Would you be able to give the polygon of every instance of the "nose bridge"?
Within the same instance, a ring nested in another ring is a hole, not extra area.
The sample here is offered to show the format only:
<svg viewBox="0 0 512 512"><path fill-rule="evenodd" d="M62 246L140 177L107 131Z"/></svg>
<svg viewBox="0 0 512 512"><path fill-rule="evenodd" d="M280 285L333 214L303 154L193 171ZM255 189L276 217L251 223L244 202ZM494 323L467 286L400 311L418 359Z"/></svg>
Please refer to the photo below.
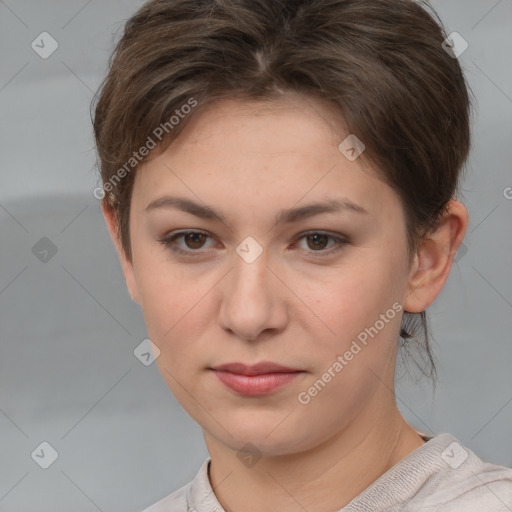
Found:
<svg viewBox="0 0 512 512"><path fill-rule="evenodd" d="M271 286L268 281L271 273L267 268L268 260L268 252L253 236L248 236L235 248L234 265L234 270L232 278L233 282L232 292L236 295L241 294L239 300L258 300L262 303L267 302L270 298L269 294Z"/></svg>
<svg viewBox="0 0 512 512"><path fill-rule="evenodd" d="M283 327L286 317L282 308L278 303L278 296L279 292L274 285L275 276L267 267L268 263L267 252L253 237L247 237L236 247L233 262L234 267L228 277L228 285L224 288L220 318L223 327L246 339L254 339L258 337L259 333L267 329Z"/></svg>

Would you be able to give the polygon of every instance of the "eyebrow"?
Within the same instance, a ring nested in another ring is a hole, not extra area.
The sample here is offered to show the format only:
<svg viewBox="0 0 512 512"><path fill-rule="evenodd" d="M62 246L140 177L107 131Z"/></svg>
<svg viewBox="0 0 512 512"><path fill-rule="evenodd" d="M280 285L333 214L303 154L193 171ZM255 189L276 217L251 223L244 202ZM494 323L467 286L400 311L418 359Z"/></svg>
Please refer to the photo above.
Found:
<svg viewBox="0 0 512 512"><path fill-rule="evenodd" d="M280 223L288 224L299 221L306 218L325 213L334 213L342 211L347 211L365 214L369 213L366 209L350 200L343 197L322 202L312 203L304 206L287 209L283 209L278 212L275 219L275 227ZM218 220L226 224L226 218L222 213L207 205L197 203L187 198L170 196L166 195L150 202L145 209L146 212L160 208L175 208L204 219Z"/></svg>

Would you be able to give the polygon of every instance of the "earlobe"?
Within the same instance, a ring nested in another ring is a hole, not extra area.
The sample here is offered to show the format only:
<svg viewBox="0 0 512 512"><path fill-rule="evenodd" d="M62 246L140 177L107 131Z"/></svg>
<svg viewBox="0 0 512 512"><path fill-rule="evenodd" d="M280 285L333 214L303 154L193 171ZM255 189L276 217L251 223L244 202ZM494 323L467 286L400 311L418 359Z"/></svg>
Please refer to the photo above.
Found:
<svg viewBox="0 0 512 512"><path fill-rule="evenodd" d="M139 291L132 262L127 259L118 237L117 230L117 222L113 211L105 207L104 202L101 205L109 233L113 242L119 257L125 279L127 286L128 292L132 300L140 305ZM132 259L133 261L133 253L132 255Z"/></svg>
<svg viewBox="0 0 512 512"><path fill-rule="evenodd" d="M407 293L404 303L404 310L413 313L420 313L432 304L443 288L448 278L455 255L465 235L468 223L468 215L465 206L457 200L451 200L445 213L431 232L427 234L424 240L418 249L410 273Z"/></svg>

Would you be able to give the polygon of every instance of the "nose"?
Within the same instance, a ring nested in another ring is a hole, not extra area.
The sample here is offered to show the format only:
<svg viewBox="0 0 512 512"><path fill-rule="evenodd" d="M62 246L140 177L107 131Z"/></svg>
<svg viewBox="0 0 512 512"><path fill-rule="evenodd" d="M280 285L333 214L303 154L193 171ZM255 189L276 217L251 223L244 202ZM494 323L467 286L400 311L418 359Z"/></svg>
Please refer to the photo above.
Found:
<svg viewBox="0 0 512 512"><path fill-rule="evenodd" d="M223 281L222 296L222 301L219 314L219 320L221 327L242 339L252 341L262 338L265 334L281 332L286 326L288 319L286 295L287 288L279 278L275 270L270 269L264 252L256 260L249 262L235 254L234 261L234 267Z"/></svg>

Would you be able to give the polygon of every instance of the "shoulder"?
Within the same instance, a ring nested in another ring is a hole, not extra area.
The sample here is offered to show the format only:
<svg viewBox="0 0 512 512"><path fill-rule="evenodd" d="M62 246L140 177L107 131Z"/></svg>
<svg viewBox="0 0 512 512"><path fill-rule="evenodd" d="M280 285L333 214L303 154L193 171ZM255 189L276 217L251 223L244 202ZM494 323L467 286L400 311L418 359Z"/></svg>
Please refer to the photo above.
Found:
<svg viewBox="0 0 512 512"><path fill-rule="evenodd" d="M141 512L187 512L188 508L187 505L186 492L187 488L190 484L184 486L145 509Z"/></svg>
<svg viewBox="0 0 512 512"><path fill-rule="evenodd" d="M357 512L369 510L373 512L461 512L510 512L512 508L512 469L484 461L450 434L444 433L428 439L426 443L411 453L386 472L344 508L342 512Z"/></svg>
<svg viewBox="0 0 512 512"><path fill-rule="evenodd" d="M413 501L421 503L422 509L435 511L452 512L463 510L467 512L503 512L512 510L512 469L484 461L468 448L459 443L454 437L448 434L443 434L434 438L437 442L432 444L430 451L424 450L426 456L425 461L433 470L431 475L419 490ZM432 462L431 456L438 457L436 463Z"/></svg>
<svg viewBox="0 0 512 512"><path fill-rule="evenodd" d="M202 510L222 510L222 508L216 499L210 484L208 474L210 458L208 458L203 463L192 481L145 509L141 512L184 512Z"/></svg>

